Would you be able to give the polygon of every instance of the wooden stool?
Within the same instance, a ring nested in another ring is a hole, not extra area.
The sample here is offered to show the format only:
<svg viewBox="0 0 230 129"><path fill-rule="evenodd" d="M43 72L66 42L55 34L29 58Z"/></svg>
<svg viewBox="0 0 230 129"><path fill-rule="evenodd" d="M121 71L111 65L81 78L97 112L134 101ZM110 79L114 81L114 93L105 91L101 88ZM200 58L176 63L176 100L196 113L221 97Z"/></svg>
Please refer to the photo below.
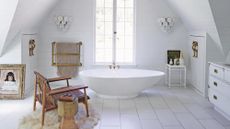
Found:
<svg viewBox="0 0 230 129"><path fill-rule="evenodd" d="M58 105L58 115L62 117L61 120L60 127L58 128L63 129L79 129L78 125L79 124L75 123L75 119L74 117L78 110L78 98L74 96L73 96L70 94L66 94L64 95L59 98Z"/></svg>

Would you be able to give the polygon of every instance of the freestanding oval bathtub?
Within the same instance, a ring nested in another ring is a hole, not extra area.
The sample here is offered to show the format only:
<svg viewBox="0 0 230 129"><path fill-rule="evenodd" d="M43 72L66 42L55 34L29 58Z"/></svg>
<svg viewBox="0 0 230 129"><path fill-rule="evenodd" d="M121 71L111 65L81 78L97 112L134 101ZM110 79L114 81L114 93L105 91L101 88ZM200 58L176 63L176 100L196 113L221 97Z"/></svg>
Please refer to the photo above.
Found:
<svg viewBox="0 0 230 129"><path fill-rule="evenodd" d="M150 70L132 69L120 69L116 70L110 69L93 69L89 70L81 71L79 74L83 81L85 83L93 90L97 93L98 96L105 98L128 98L135 97L143 90L151 87L159 81L160 79L164 74L163 72Z"/></svg>

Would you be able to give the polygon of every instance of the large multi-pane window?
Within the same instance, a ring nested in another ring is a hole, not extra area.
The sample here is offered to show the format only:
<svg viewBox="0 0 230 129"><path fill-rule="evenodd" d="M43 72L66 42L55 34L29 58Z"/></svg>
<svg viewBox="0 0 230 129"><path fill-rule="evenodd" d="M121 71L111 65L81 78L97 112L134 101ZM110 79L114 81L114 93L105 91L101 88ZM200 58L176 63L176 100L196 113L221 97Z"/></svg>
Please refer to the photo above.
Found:
<svg viewBox="0 0 230 129"><path fill-rule="evenodd" d="M96 32L95 36L96 41L95 48L95 62L98 63L109 63L114 62L122 64L133 64L134 62L134 0L96 0Z"/></svg>

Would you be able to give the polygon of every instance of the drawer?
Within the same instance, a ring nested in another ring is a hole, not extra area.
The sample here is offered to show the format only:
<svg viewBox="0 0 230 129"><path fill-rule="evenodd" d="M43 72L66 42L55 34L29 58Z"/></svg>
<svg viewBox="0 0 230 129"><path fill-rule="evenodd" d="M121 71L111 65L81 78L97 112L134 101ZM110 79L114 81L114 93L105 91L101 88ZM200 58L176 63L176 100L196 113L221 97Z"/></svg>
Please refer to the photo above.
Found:
<svg viewBox="0 0 230 129"><path fill-rule="evenodd" d="M230 70L229 69L225 69L224 72L224 80L230 83Z"/></svg>
<svg viewBox="0 0 230 129"><path fill-rule="evenodd" d="M215 90L209 89L209 98L210 102L214 104L214 105L220 109L229 116L230 116L230 107L229 109L230 105L230 99L227 97L222 95L222 94Z"/></svg>
<svg viewBox="0 0 230 129"><path fill-rule="evenodd" d="M214 77L210 76L209 79L209 84L210 88L218 91L222 94L225 95L225 96L230 98L230 84L228 84L224 82L223 82L218 79Z"/></svg>
<svg viewBox="0 0 230 129"><path fill-rule="evenodd" d="M209 74L210 74L217 77L221 79L223 79L224 73L224 69L222 68L211 64L209 68Z"/></svg>
<svg viewBox="0 0 230 129"><path fill-rule="evenodd" d="M226 83L222 83L220 91L221 91L221 94L222 92L225 96L229 97L229 101L230 99L230 84Z"/></svg>
<svg viewBox="0 0 230 129"><path fill-rule="evenodd" d="M222 86L222 81L219 80L219 79L212 76L209 76L209 83L208 83L210 87L211 88L217 90L222 90L220 89L224 86Z"/></svg>

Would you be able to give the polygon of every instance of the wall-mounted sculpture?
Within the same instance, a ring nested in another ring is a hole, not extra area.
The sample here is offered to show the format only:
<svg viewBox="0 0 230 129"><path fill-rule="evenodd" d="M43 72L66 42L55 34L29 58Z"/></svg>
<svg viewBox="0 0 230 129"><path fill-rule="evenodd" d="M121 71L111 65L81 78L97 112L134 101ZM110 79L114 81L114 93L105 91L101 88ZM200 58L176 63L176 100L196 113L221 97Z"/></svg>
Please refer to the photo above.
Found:
<svg viewBox="0 0 230 129"><path fill-rule="evenodd" d="M32 39L30 40L29 41L29 56L34 56L34 52L36 45L35 46L35 41L36 40Z"/></svg>
<svg viewBox="0 0 230 129"><path fill-rule="evenodd" d="M193 57L197 58L198 56L198 42L197 41L193 41L192 43Z"/></svg>

